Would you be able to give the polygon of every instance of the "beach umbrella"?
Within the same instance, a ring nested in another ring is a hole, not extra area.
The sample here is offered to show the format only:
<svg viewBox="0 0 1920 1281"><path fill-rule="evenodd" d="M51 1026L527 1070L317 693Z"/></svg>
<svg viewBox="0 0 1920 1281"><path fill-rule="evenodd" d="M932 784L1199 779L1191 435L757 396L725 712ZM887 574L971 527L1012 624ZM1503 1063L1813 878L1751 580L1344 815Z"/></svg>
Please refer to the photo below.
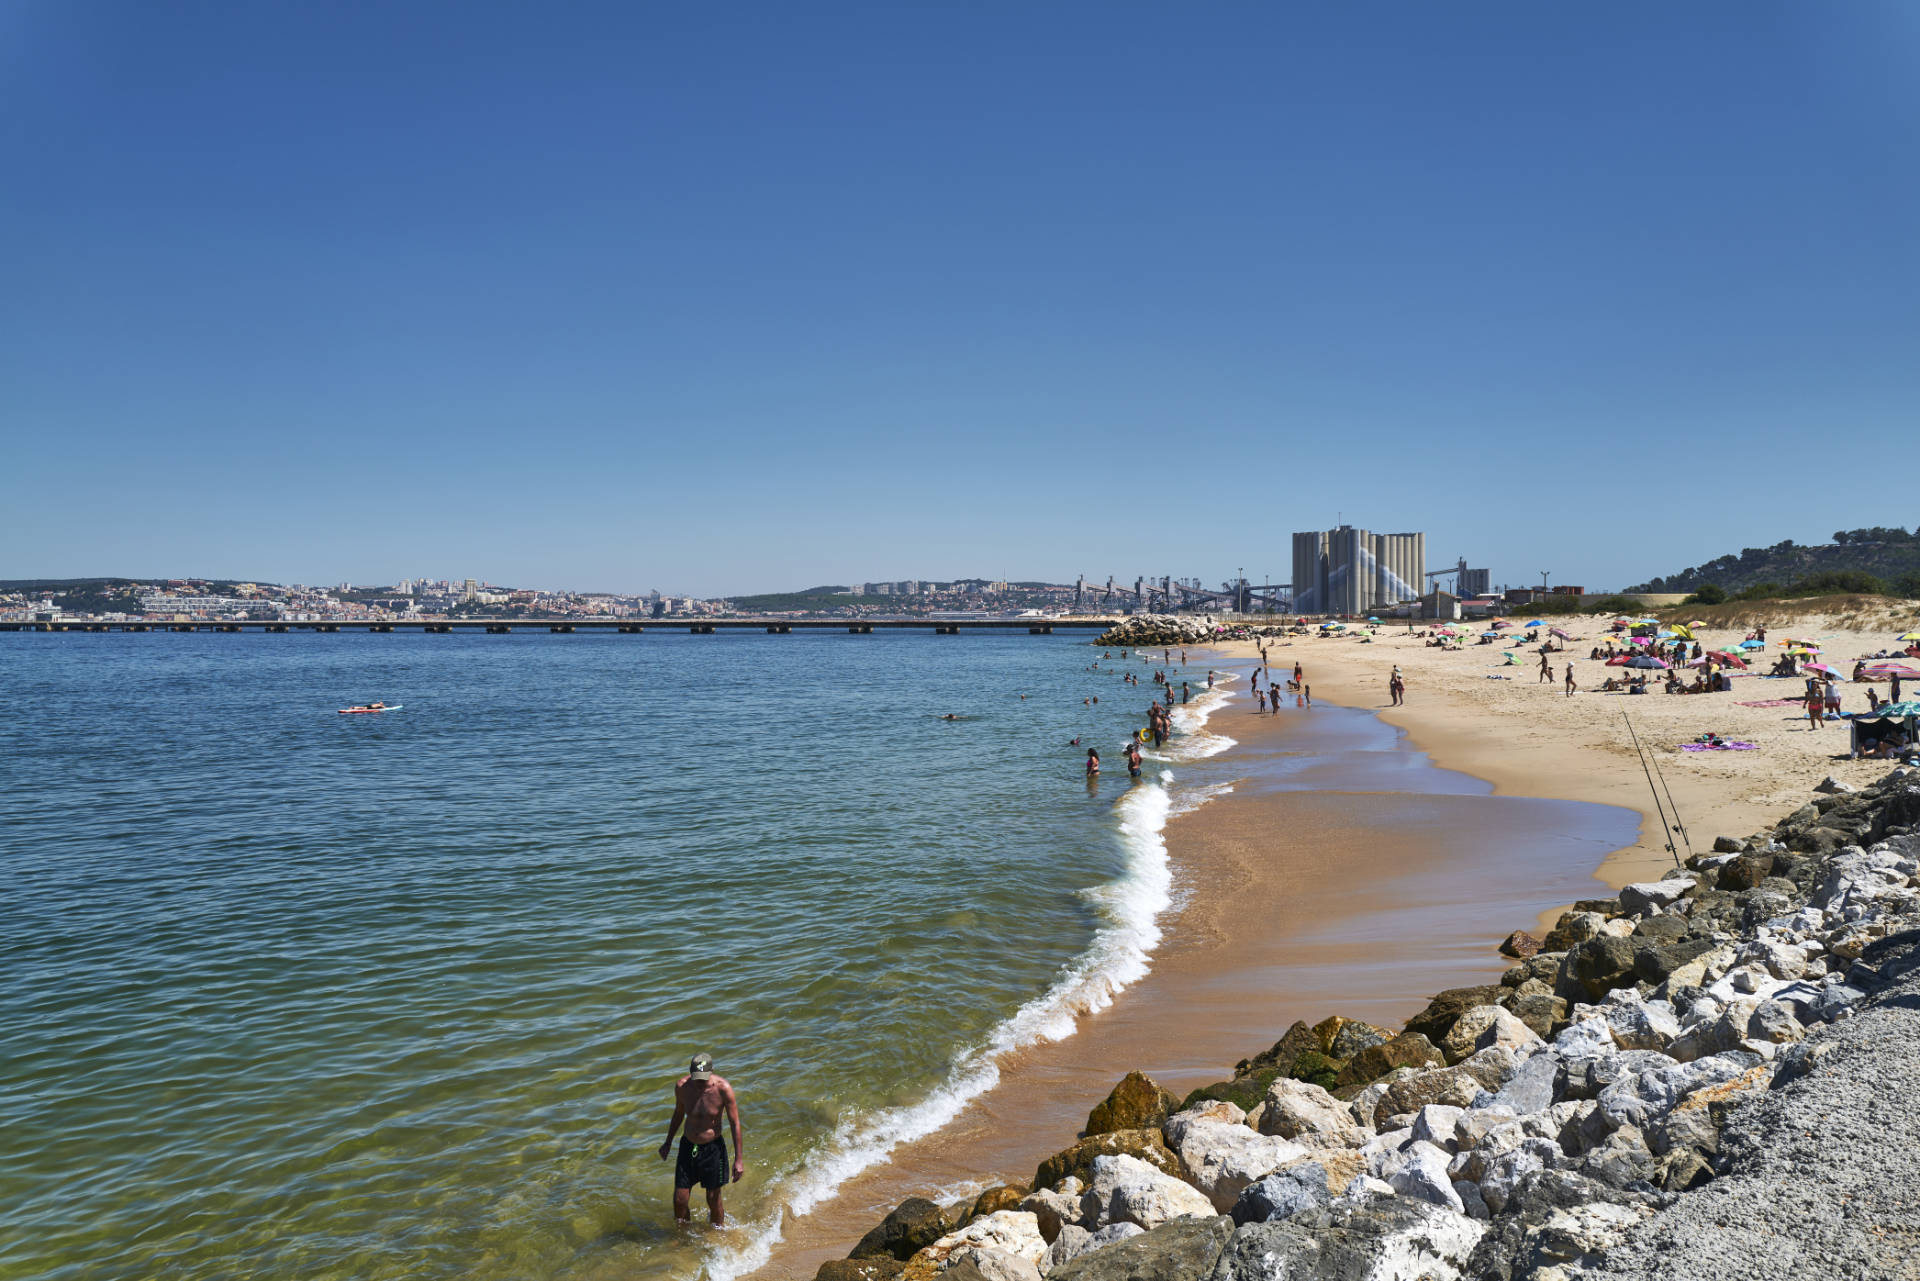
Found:
<svg viewBox="0 0 1920 1281"><path fill-rule="evenodd" d="M1897 675L1903 680L1920 678L1920 667L1904 662L1884 660L1868 664L1864 669L1864 674L1872 679L1886 679Z"/></svg>
<svg viewBox="0 0 1920 1281"><path fill-rule="evenodd" d="M1842 675L1839 671L1831 666L1823 663L1807 663L1804 670L1818 672L1833 676Z"/></svg>
<svg viewBox="0 0 1920 1281"><path fill-rule="evenodd" d="M1729 666L1739 667L1743 669L1747 667L1747 663L1740 657L1725 651L1712 651L1706 656Z"/></svg>
<svg viewBox="0 0 1920 1281"><path fill-rule="evenodd" d="M1512 623L1504 620L1492 622L1491 627L1494 629L1506 629L1512 627Z"/></svg>
<svg viewBox="0 0 1920 1281"><path fill-rule="evenodd" d="M1681 639L1691 640L1695 637L1688 626L1676 624L1671 629L1669 633L1665 633Z"/></svg>
<svg viewBox="0 0 1920 1281"><path fill-rule="evenodd" d="M1704 620L1695 620L1685 625L1690 628L1696 628L1709 626Z"/></svg>
<svg viewBox="0 0 1920 1281"><path fill-rule="evenodd" d="M1750 639L1738 643L1737 647L1746 650L1760 649L1764 648L1764 642Z"/></svg>
<svg viewBox="0 0 1920 1281"><path fill-rule="evenodd" d="M1549 629L1551 635L1566 640L1574 639L1567 632L1562 629L1556 627Z"/></svg>
<svg viewBox="0 0 1920 1281"><path fill-rule="evenodd" d="M1481 633L1480 635L1484 638L1498 637L1501 634L1497 631L1489 630Z"/></svg>
<svg viewBox="0 0 1920 1281"><path fill-rule="evenodd" d="M1646 655L1637 655L1627 660L1625 665L1632 668L1649 669L1666 669L1669 665L1662 660Z"/></svg>
<svg viewBox="0 0 1920 1281"><path fill-rule="evenodd" d="M1634 656L1629 654L1620 654L1605 661L1605 666L1624 666L1630 663Z"/></svg>
<svg viewBox="0 0 1920 1281"><path fill-rule="evenodd" d="M1912 642L1915 641L1920 641L1920 631L1911 631L1898 637L1899 640Z"/></svg>
<svg viewBox="0 0 1920 1281"><path fill-rule="evenodd" d="M1534 619L1523 625L1530 628L1545 626L1544 619Z"/></svg>
<svg viewBox="0 0 1920 1281"><path fill-rule="evenodd" d="M1375 616L1368 616L1366 621L1373 623L1378 623L1381 621L1379 617Z"/></svg>

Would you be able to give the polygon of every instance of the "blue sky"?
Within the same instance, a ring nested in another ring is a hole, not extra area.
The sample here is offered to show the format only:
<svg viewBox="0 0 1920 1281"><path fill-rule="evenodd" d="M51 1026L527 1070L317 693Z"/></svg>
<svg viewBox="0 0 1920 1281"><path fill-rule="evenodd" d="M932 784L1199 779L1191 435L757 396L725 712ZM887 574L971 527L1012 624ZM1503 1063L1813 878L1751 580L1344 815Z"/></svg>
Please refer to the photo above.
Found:
<svg viewBox="0 0 1920 1281"><path fill-rule="evenodd" d="M1425 531L1434 567L1463 554L1502 581L1619 585L1746 546L1920 519L1913 486L1920 366L1920 7L1895 3L1174 5L158 4L16 0L0 8L0 519L0 577L127 573L383 582L420 572L552 586L738 593L880 577L1285 574L1289 532L1336 522Z"/></svg>

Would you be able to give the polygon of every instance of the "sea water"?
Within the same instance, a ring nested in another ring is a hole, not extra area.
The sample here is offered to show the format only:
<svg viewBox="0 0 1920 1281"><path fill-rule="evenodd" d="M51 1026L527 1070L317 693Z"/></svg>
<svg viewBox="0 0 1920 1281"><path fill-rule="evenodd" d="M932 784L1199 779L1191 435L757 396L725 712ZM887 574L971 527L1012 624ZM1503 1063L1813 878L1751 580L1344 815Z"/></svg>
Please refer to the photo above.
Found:
<svg viewBox="0 0 1920 1281"><path fill-rule="evenodd" d="M1174 670L1196 688L1179 737L1131 782L1119 752L1156 688L1123 685L1081 637L977 634L282 635L158 633L0 636L0 673L15 711L0 736L0 1277L476 1278L733 1277L761 1260L782 1223L900 1144L935 1129L994 1081L996 1056L1024 1042L1061 1036L1147 970L1174 887L1159 832L1167 817L1229 784L1175 777L1229 744L1206 729L1205 669ZM749 1176L729 1191L729 1231L682 1233L670 1225L671 1166L659 1159L675 1080L695 1051L710 1052L741 1098ZM376 698L402 709L342 717L336 709ZM1088 744L1107 764L1095 784L1082 773Z"/></svg>

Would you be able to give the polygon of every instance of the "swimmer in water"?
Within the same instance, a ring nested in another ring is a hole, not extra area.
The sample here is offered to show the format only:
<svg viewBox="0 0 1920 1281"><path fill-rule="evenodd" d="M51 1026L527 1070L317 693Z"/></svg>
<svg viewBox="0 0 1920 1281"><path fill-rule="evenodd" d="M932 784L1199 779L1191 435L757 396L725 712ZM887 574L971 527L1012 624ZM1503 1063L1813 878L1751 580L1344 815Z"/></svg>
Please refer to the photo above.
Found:
<svg viewBox="0 0 1920 1281"><path fill-rule="evenodd" d="M947 721L957 721L959 718L954 714L951 713L944 715L943 719Z"/></svg>
<svg viewBox="0 0 1920 1281"><path fill-rule="evenodd" d="M1089 748L1086 765L1086 773L1090 779L1100 773L1100 762L1097 749Z"/></svg>

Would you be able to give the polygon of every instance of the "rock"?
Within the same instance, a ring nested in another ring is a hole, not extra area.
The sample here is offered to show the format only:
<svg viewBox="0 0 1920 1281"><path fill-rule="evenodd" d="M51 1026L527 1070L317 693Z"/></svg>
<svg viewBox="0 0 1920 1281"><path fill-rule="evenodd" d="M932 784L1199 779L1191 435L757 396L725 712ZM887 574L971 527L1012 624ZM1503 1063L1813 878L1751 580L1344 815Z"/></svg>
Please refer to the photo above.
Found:
<svg viewBox="0 0 1920 1281"><path fill-rule="evenodd" d="M1416 1139L1404 1152L1404 1160L1387 1181L1401 1195L1424 1201L1458 1213L1464 1213L1464 1204L1458 1193L1454 1191L1448 1172L1449 1154L1433 1143Z"/></svg>
<svg viewBox="0 0 1920 1281"><path fill-rule="evenodd" d="M1696 938L1663 943L1656 939L1637 940L1633 958L1634 975L1639 981L1656 985L1684 972L1688 975L1673 981L1696 984L1710 962L1702 961L1697 969L1690 968L1690 962L1716 952L1716 945L1709 940ZM1674 919L1661 917L1654 920Z"/></svg>
<svg viewBox="0 0 1920 1281"><path fill-rule="evenodd" d="M1135 1071L1127 1074L1101 1103L1090 1112L1085 1132L1088 1137L1118 1131L1160 1128L1171 1113L1178 1109L1179 1099L1142 1073Z"/></svg>
<svg viewBox="0 0 1920 1281"><path fill-rule="evenodd" d="M1547 991L1522 992L1510 999L1506 1010L1542 1039L1549 1038L1556 1024L1566 1018L1569 1007L1568 1001Z"/></svg>
<svg viewBox="0 0 1920 1281"><path fill-rule="evenodd" d="M1190 1092L1175 1111L1188 1110L1210 1101L1229 1102L1246 1111L1258 1106L1266 1090L1273 1080L1284 1074L1277 1068L1269 1066L1237 1076L1230 1080L1213 1083Z"/></svg>
<svg viewBox="0 0 1920 1281"><path fill-rule="evenodd" d="M1377 1104L1391 1086L1398 1081L1418 1073L1416 1068L1403 1067L1395 1069L1379 1079L1363 1087L1344 1086L1333 1095L1337 1098L1347 1097L1349 1107L1357 1123L1363 1127L1371 1128L1374 1124Z"/></svg>
<svg viewBox="0 0 1920 1281"><path fill-rule="evenodd" d="M1000 1260L988 1259L983 1263L979 1256L983 1254L1000 1254L1026 1263L1037 1271L1040 1262L1046 1255L1049 1245L1041 1236L1035 1216L1022 1211L1002 1210L988 1215L942 1237L913 1256L902 1273L902 1281L914 1281L947 1270L950 1265L970 1260L992 1281L1030 1281L1030 1277L993 1276L989 1269L997 1271L1005 1266Z"/></svg>
<svg viewBox="0 0 1920 1281"><path fill-rule="evenodd" d="M1102 1155L1126 1155L1143 1161L1160 1171L1177 1177L1184 1174L1178 1159L1166 1145L1160 1129L1114 1132L1092 1137L1065 1149L1044 1161L1037 1168L1033 1183L1035 1189L1056 1188L1068 1177L1077 1178L1083 1186L1090 1184L1093 1161Z"/></svg>
<svg viewBox="0 0 1920 1281"><path fill-rule="evenodd" d="M1325 1051L1333 1058L1344 1061L1350 1060L1369 1047L1382 1044L1393 1039L1395 1034L1387 1029L1355 1020L1344 1020Z"/></svg>
<svg viewBox="0 0 1920 1281"><path fill-rule="evenodd" d="M1782 1044L1804 1040L1806 1031L1795 1015L1791 1006L1777 1000L1766 1000L1756 1006L1749 1018L1746 1029L1746 1039Z"/></svg>
<svg viewBox="0 0 1920 1281"><path fill-rule="evenodd" d="M849 1258L857 1260L882 1256L888 1256L903 1262L947 1234L951 1226L938 1205L923 1197L909 1197L885 1217L880 1224L866 1234L850 1253Z"/></svg>
<svg viewBox="0 0 1920 1281"><path fill-rule="evenodd" d="M1680 941L1688 933L1689 924L1685 917L1671 914L1658 914L1643 917L1635 925L1630 937L1638 941L1663 946L1670 946ZM1638 972L1638 952L1636 952L1636 972Z"/></svg>
<svg viewBox="0 0 1920 1281"><path fill-rule="evenodd" d="M1556 1090L1563 1078L1563 1062L1556 1053L1541 1052L1530 1056L1498 1090L1469 1101L1471 1105L1480 1108L1494 1107L1510 1109L1516 1116L1542 1111L1554 1101Z"/></svg>
<svg viewBox="0 0 1920 1281"><path fill-rule="evenodd" d="M1600 1144L1583 1154L1579 1167L1580 1172L1611 1187L1625 1189L1634 1184L1648 1182L1654 1171L1654 1155L1641 1131L1634 1126L1626 1125L1615 1130Z"/></svg>
<svg viewBox="0 0 1920 1281"><path fill-rule="evenodd" d="M1048 1281L1189 1281L1214 1275L1216 1263L1234 1231L1233 1221L1223 1216L1180 1220L1160 1228L1090 1249L1052 1272Z"/></svg>
<svg viewBox="0 0 1920 1281"><path fill-rule="evenodd" d="M1525 931L1514 931L1499 946L1499 951L1505 955L1524 959L1533 956L1543 949L1542 940Z"/></svg>
<svg viewBox="0 0 1920 1281"><path fill-rule="evenodd" d="M1257 1127L1262 1134L1294 1140L1309 1147L1357 1147L1366 1141L1366 1134L1355 1124L1349 1108L1319 1086L1282 1077L1270 1086L1262 1106Z"/></svg>
<svg viewBox="0 0 1920 1281"><path fill-rule="evenodd" d="M1427 1105L1436 1104L1464 1108L1470 1106L1483 1089L1482 1083L1463 1069L1456 1067L1426 1071L1403 1078L1389 1087L1375 1108L1376 1125L1381 1119L1409 1116Z"/></svg>
<svg viewBox="0 0 1920 1281"><path fill-rule="evenodd" d="M1516 1186L1525 1175L1554 1168L1562 1158L1562 1150L1554 1140L1542 1138L1526 1138L1510 1149L1499 1152L1486 1161L1484 1170L1477 1181L1483 1199L1491 1212L1497 1216L1503 1211L1512 1197Z"/></svg>
<svg viewBox="0 0 1920 1281"><path fill-rule="evenodd" d="M959 1256L944 1275L952 1281L963 1281L965 1274L958 1272L958 1266L970 1264L982 1281L1040 1281L1042 1273L1036 1261L993 1249L973 1249Z"/></svg>
<svg viewBox="0 0 1920 1281"><path fill-rule="evenodd" d="M1508 1009L1498 1009L1476 1038L1474 1044L1476 1054L1492 1049L1520 1053L1542 1044L1545 1038Z"/></svg>
<svg viewBox="0 0 1920 1281"><path fill-rule="evenodd" d="M1664 1050L1681 1031L1680 1021L1671 1004L1665 1001L1642 1001L1636 996L1634 1000L1610 1004L1605 1007L1602 1015L1617 1046L1624 1050Z"/></svg>
<svg viewBox="0 0 1920 1281"><path fill-rule="evenodd" d="M980 1218L1002 1209L1018 1209L1022 1201L1028 1194L1027 1189L1014 1185L1002 1185L983 1190L974 1201L968 1219Z"/></svg>
<svg viewBox="0 0 1920 1281"><path fill-rule="evenodd" d="M1621 889L1619 899L1623 913L1636 916L1662 912L1679 902L1694 886L1691 880L1670 879L1629 884Z"/></svg>
<svg viewBox="0 0 1920 1281"><path fill-rule="evenodd" d="M831 1260L822 1264L816 1274L815 1281L893 1281L905 1267L904 1262L889 1255Z"/></svg>
<svg viewBox="0 0 1920 1281"><path fill-rule="evenodd" d="M1307 1148L1286 1138L1263 1135L1238 1122L1218 1120L1198 1111L1178 1113L1167 1121L1166 1135L1187 1169L1190 1181L1211 1199L1212 1207L1222 1212L1230 1211L1246 1187L1285 1163L1306 1155Z"/></svg>
<svg viewBox="0 0 1920 1281"><path fill-rule="evenodd" d="M1471 1055L1478 1048L1477 1039L1482 1031L1493 1025L1498 1018L1505 1015L1510 1021L1513 1017L1498 1005L1489 1003L1471 1008L1461 1012L1444 1035L1434 1042L1448 1065L1452 1065ZM1502 996L1509 995L1503 991Z"/></svg>
<svg viewBox="0 0 1920 1281"><path fill-rule="evenodd" d="M1456 1134L1460 1118L1469 1110L1463 1107L1434 1104L1423 1107L1417 1112L1411 1125L1414 1140L1431 1143L1451 1153L1457 1149Z"/></svg>
<svg viewBox="0 0 1920 1281"><path fill-rule="evenodd" d="M1585 1260L1602 1258L1622 1241L1629 1229L1649 1212L1645 1197L1617 1191L1573 1171L1546 1171L1528 1174L1513 1187L1505 1216L1491 1225L1467 1265L1473 1277L1526 1278L1530 1281L1571 1281L1593 1275L1580 1265Z"/></svg>
<svg viewBox="0 0 1920 1281"><path fill-rule="evenodd" d="M1756 939L1742 946L1735 961L1739 966L1760 966L1778 979L1789 980L1799 978L1806 972L1808 954L1800 947L1770 939Z"/></svg>
<svg viewBox="0 0 1920 1281"><path fill-rule="evenodd" d="M1686 1096L1702 1088L1738 1078L1756 1064L1751 1056L1724 1053L1685 1063L1668 1062L1663 1066L1653 1066L1622 1077L1599 1092L1599 1108L1594 1115L1609 1129L1631 1124L1644 1133Z"/></svg>
<svg viewBox="0 0 1920 1281"><path fill-rule="evenodd" d="M1094 1157L1090 1186L1082 1199L1081 1225L1094 1229L1118 1222L1131 1222L1149 1231L1169 1220L1189 1215L1213 1216L1214 1203L1199 1190L1137 1158L1125 1155Z"/></svg>
<svg viewBox="0 0 1920 1281"><path fill-rule="evenodd" d="M1230 1214L1236 1224L1276 1221L1331 1204L1333 1193L1325 1168L1310 1161L1294 1163L1260 1179L1243 1190Z"/></svg>
<svg viewBox="0 0 1920 1281"><path fill-rule="evenodd" d="M1739 853L1745 850L1745 843L1738 839L1725 836L1716 836L1712 848L1717 853Z"/></svg>
<svg viewBox="0 0 1920 1281"><path fill-rule="evenodd" d="M1043 1274L1048 1274L1090 1249L1093 1234L1075 1224L1064 1224L1051 1242L1041 1267ZM1123 1226L1139 1231L1136 1225L1128 1224Z"/></svg>
<svg viewBox="0 0 1920 1281"><path fill-rule="evenodd" d="M1405 1032L1385 1042L1368 1047L1357 1054L1339 1074L1338 1084L1342 1086L1366 1084L1381 1077L1396 1068L1444 1066L1444 1059L1425 1035L1417 1032Z"/></svg>
<svg viewBox="0 0 1920 1281"><path fill-rule="evenodd" d="M1437 1047L1458 1019L1468 1011L1480 1006L1497 1005L1505 993L1499 985L1448 989L1437 994L1421 1012L1406 1022L1404 1031L1422 1035Z"/></svg>
<svg viewBox="0 0 1920 1281"><path fill-rule="evenodd" d="M1563 914L1543 941L1543 949L1547 952L1565 952L1581 943L1599 936L1607 918L1602 913L1574 910Z"/></svg>
<svg viewBox="0 0 1920 1281"><path fill-rule="evenodd" d="M1556 985L1556 994L1572 999L1599 1000L1616 987L1632 986L1637 980L1634 974L1635 946L1625 938L1602 936L1579 944L1569 951Z"/></svg>
<svg viewBox="0 0 1920 1281"><path fill-rule="evenodd" d="M1080 1199L1085 1187L1078 1178L1068 1176L1055 1188L1044 1188L1031 1193L1021 1201L1017 1208L1035 1215L1042 1237L1050 1243L1055 1241L1066 1226L1077 1226L1081 1213Z"/></svg>
<svg viewBox="0 0 1920 1281"><path fill-rule="evenodd" d="M1287 1075L1299 1054L1310 1051L1324 1054L1325 1048L1316 1032L1303 1021L1295 1021L1272 1047L1251 1059L1242 1061L1235 1069L1236 1078L1273 1068L1279 1075Z"/></svg>
<svg viewBox="0 0 1920 1281"><path fill-rule="evenodd" d="M1416 1200L1392 1197L1338 1202L1330 1209L1276 1222L1250 1223L1235 1230L1211 1275L1211 1281L1360 1281L1456 1281L1485 1228L1470 1218Z"/></svg>
<svg viewBox="0 0 1920 1281"><path fill-rule="evenodd" d="M1773 860L1771 854L1744 854L1719 867L1715 887L1724 891L1737 892L1752 889L1770 874Z"/></svg>

